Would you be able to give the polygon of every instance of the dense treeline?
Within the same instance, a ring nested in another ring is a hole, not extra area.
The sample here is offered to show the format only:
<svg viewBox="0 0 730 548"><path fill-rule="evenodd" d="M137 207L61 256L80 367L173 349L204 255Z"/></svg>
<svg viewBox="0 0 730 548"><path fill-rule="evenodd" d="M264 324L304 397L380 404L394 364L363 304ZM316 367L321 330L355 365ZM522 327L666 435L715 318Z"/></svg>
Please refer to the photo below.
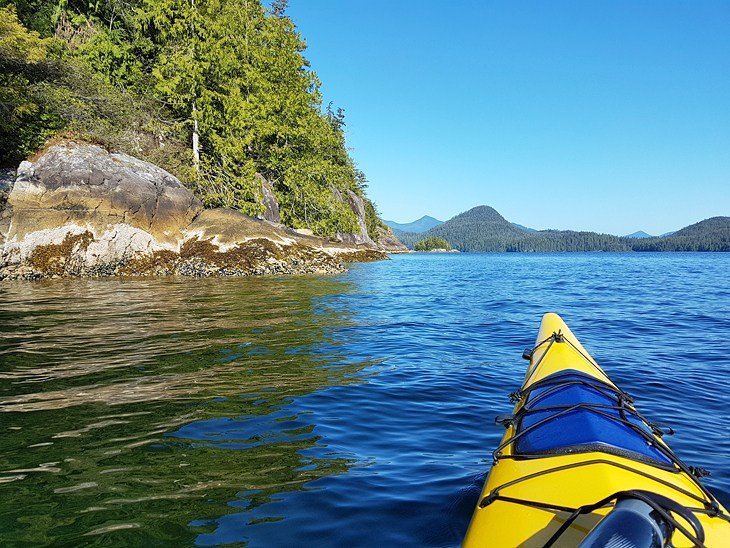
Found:
<svg viewBox="0 0 730 548"><path fill-rule="evenodd" d="M424 238L424 233L409 232L405 232L397 229L393 229L394 233L397 237L407 248L411 249L415 249L415 244Z"/></svg>
<svg viewBox="0 0 730 548"><path fill-rule="evenodd" d="M630 242L625 238L620 238L616 236L591 232L559 231L548 230L526 233L522 239L508 244L505 251L532 251L551 252L574 251L631 251Z"/></svg>
<svg viewBox="0 0 730 548"><path fill-rule="evenodd" d="M730 217L713 217L682 229L666 237L643 238L632 243L632 249L636 251L730 251Z"/></svg>
<svg viewBox="0 0 730 548"><path fill-rule="evenodd" d="M323 234L358 231L356 219L349 205L336 197L350 190L363 197L367 181L351 160L345 144L343 110L323 106L319 82L303 54L306 45L285 13L286 1L276 0L268 10L257 0L102 0L90 3L77 0L0 0L0 106L3 111L0 129L0 165L13 166L58 134L86 139L141 157L173 172L199 195L206 205L232 207L252 215L262 212L258 172L274 185L284 223ZM369 233L375 236L381 223L372 204L366 200Z"/></svg>
<svg viewBox="0 0 730 548"><path fill-rule="evenodd" d="M414 248L417 251L449 250L452 249L448 241L442 238L431 236L419 240L415 245Z"/></svg>
<svg viewBox="0 0 730 548"><path fill-rule="evenodd" d="M395 232L407 247L413 248L419 240L426 238L442 238L460 251L503 252L552 252L575 251L730 251L730 217L715 217L685 228L665 237L639 239L587 232L547 230L543 231L531 231L518 228L506 220L490 206L479 206L457 216L423 234Z"/></svg>

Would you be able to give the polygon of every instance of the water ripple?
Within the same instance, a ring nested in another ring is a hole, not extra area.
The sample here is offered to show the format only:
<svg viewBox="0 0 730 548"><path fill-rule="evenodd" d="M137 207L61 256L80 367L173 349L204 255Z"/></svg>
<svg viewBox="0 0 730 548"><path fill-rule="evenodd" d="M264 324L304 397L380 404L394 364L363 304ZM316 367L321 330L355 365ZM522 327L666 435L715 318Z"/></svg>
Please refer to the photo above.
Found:
<svg viewBox="0 0 730 548"><path fill-rule="evenodd" d="M558 310L611 376L636 398L641 412L678 430L670 444L686 462L713 470L707 483L725 503L730 502L730 418L726 382L730 370L730 256L719 254L453 254L399 256L388 262L356 265L346 276L248 280L54 280L36 283L16 282L0 284L0 523L5 544L157 544L209 546L236 542L251 545L378 545L446 546L459 544L490 465L489 454L502 436L492 417L512 410L506 395L520 385L525 367L520 351L532 344L541 314Z"/></svg>

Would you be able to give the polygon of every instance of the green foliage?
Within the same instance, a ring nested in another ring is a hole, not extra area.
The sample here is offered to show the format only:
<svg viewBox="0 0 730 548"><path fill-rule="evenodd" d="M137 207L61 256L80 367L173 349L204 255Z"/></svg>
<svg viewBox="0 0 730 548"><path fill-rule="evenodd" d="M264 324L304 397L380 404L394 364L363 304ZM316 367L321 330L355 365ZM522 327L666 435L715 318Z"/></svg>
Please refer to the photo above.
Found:
<svg viewBox="0 0 730 548"><path fill-rule="evenodd" d="M232 206L250 214L261 213L258 184L254 176L257 171L273 183L284 223L309 229L321 234L352 231L356 224L352 210L334 199L332 188L343 190L356 188L354 167L345 147L341 112L336 125L329 116L322 114L318 80L301 53L305 47L290 19L283 16L284 5L277 7L277 15L268 15L258 1L242 0L227 2L216 0L183 1L179 0L143 0L137 20L142 33L153 43L156 53L151 66L156 94L168 104L182 130L191 138L196 121L199 129L201 164L199 178L194 183L206 204Z"/></svg>
<svg viewBox="0 0 730 548"><path fill-rule="evenodd" d="M143 66L138 56L138 51L128 40L127 34L117 29L110 30L103 28L98 28L87 40L79 45L76 51L77 56L83 58L90 67L94 67L94 71L103 76L106 81L118 88L127 89L134 89L144 81Z"/></svg>
<svg viewBox="0 0 730 548"><path fill-rule="evenodd" d="M54 33L55 20L57 13L59 4L57 1L41 0L0 0L0 8L6 8L11 7L16 11L22 24L28 29L38 33L44 37L51 37ZM0 19L4 16L0 14Z"/></svg>
<svg viewBox="0 0 730 548"><path fill-rule="evenodd" d="M193 176L191 185L196 194L200 197L206 207L225 207L239 210L246 214L254 216L264 212L264 207L258 200L259 192L255 182L255 172L251 163L237 164L230 164L230 160L223 159L226 164L215 163L212 158L204 158L200 171L197 176Z"/></svg>
<svg viewBox="0 0 730 548"><path fill-rule="evenodd" d="M415 251L430 251L440 249L450 250L451 246L447 240L437 237L431 236L423 239L419 241L415 244Z"/></svg>
<svg viewBox="0 0 730 548"><path fill-rule="evenodd" d="M0 25L0 58L16 67L3 72L0 89L3 108L12 108L13 118L2 126L2 136L10 139L1 161L13 164L41 146L48 137L65 130L156 162L177 175L193 189L207 206L233 207L251 215L263 211L257 172L273 183L284 223L326 235L358 231L356 218L348 203L337 198L350 190L364 197L366 181L349 156L344 137L345 119L343 109L323 108L319 81L303 55L305 44L286 15L287 1L274 2L268 12L258 0L109 0L93 3L76 0L28 0L16 3L20 22L11 8L3 10ZM380 223L374 207L366 200L367 223L374 236ZM59 37L54 41L44 41L40 35ZM195 155L194 140L200 144Z"/></svg>
<svg viewBox="0 0 730 548"><path fill-rule="evenodd" d="M40 38L36 32L26 30L20 23L13 8L0 8L0 106L4 115L0 121L0 165L14 166L40 148L50 138L62 131L71 136L92 141L136 155L158 164L184 178L187 169L180 157L181 148L174 132L157 117L159 108L152 99L141 97L112 84L106 75L93 69L85 57L90 48L82 45L72 52L64 41ZM103 28L98 35L104 34Z"/></svg>
<svg viewBox="0 0 730 548"><path fill-rule="evenodd" d="M54 69L47 61L49 40L40 38L37 32L29 31L20 23L15 8L11 6L0 8L0 110L2 114L0 125L0 141L2 145L0 152L0 165L15 164L42 145L44 141L62 126L60 118L51 107L50 100L44 93L44 81Z"/></svg>
<svg viewBox="0 0 730 548"><path fill-rule="evenodd" d="M6 65L12 62L26 64L38 63L46 58L48 40L41 39L40 35L36 32L27 30L19 20L14 6L10 5L6 7L0 7L0 58Z"/></svg>
<svg viewBox="0 0 730 548"><path fill-rule="evenodd" d="M328 188L323 191L319 189L316 179L307 177L305 173L301 173L296 186L290 187L288 192L277 192L282 220L285 224L298 228L308 228L319 234L334 235L338 232L351 233L356 233L360 230L356 219L348 203L342 198L339 191Z"/></svg>
<svg viewBox="0 0 730 548"><path fill-rule="evenodd" d="M368 233L374 241L378 241L382 230L387 232L388 228L387 225L383 222L379 215L375 204L370 199L364 198L366 226Z"/></svg>

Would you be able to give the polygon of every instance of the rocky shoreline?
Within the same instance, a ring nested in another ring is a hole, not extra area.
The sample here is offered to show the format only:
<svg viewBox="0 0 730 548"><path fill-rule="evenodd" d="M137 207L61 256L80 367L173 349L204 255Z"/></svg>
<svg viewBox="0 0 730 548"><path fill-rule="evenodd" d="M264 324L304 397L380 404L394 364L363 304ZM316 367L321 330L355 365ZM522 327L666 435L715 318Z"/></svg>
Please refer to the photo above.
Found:
<svg viewBox="0 0 730 548"><path fill-rule="evenodd" d="M378 234L378 244L367 233L357 196L346 197L358 219L361 230L359 234L341 234L334 240L299 233L269 219L278 220L278 206L268 184L262 177L262 202L267 208L261 220L227 209L206 209L175 177L158 167L124 154L110 152L96 145L71 141L63 141L50 147L32 162L22 162L14 179L7 173L0 174L0 280L87 276L145 276L156 275L211 276L252 276L287 274L326 274L343 272L348 262L387 259L386 253L407 250L391 233Z"/></svg>

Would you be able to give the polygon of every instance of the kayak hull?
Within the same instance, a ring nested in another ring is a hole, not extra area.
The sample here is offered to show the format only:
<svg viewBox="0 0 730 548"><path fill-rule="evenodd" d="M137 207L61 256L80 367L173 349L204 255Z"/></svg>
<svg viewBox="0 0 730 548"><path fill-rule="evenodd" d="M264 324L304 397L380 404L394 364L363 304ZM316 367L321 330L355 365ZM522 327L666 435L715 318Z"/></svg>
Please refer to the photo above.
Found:
<svg viewBox="0 0 730 548"><path fill-rule="evenodd" d="M586 446L594 449L595 444L567 448L562 454L546 455L523 455L514 452L517 441L512 441L521 423L508 423L504 437L496 455L496 461L487 478L464 541L464 546L511 546L542 547L572 514L567 510L594 503L621 491L641 490L665 496L688 508L702 507L709 494L695 478L669 461L665 463L618 454L607 444L605 450L585 450ZM529 392L567 371L593 379L603 388L620 390L590 356L560 317L551 313L544 316L513 417L525 416L526 409L519 415L521 408L528 404ZM556 546L577 546L586 535L613 507L607 506L577 518L561 536ZM730 547L730 523L723 518L697 513L705 534L705 545L709 547ZM645 444L661 451L670 451L661 438L652 432ZM695 545L686 537L676 530L671 540L677 548ZM727 514L726 510L715 501L719 511ZM570 427L571 423L566 417L563 427ZM557 340L549 341L553 334L559 334Z"/></svg>

